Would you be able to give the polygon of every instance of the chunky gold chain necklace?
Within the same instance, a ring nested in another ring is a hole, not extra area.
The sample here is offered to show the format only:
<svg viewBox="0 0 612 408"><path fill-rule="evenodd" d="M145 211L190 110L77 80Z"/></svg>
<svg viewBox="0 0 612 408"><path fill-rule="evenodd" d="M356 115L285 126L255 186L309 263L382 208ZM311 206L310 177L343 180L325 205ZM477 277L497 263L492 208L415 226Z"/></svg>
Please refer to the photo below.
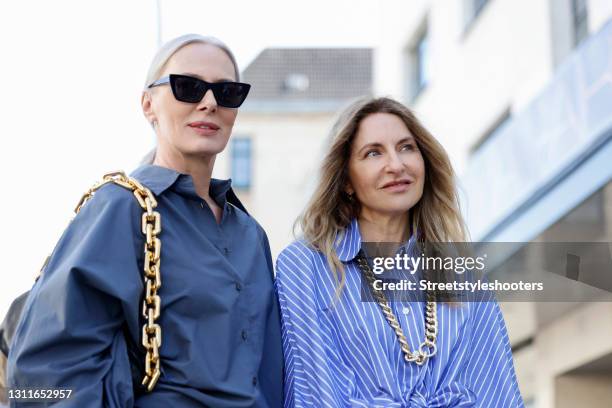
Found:
<svg viewBox="0 0 612 408"><path fill-rule="evenodd" d="M420 345L417 351L413 352L410 347L397 318L393 312L383 291L375 289L374 284L376 278L362 250L357 254L357 263L362 273L368 282L373 296L379 305L387 321L395 333L397 337L406 362L414 362L419 365L423 365L428 359L436 354L436 341L438 330L437 314L435 297L433 293L428 290L426 294L427 298L425 313L425 339Z"/></svg>

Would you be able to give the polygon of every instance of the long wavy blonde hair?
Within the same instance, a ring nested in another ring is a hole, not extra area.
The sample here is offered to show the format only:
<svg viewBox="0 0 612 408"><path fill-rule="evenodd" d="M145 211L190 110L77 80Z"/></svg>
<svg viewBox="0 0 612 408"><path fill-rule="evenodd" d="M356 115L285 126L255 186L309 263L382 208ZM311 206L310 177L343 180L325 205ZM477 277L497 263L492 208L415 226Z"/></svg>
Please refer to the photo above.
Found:
<svg viewBox="0 0 612 408"><path fill-rule="evenodd" d="M467 232L460 210L454 172L447 153L441 145L417 119L410 109L393 99L383 97L362 99L354 103L342 112L331 131L332 143L320 169L320 178L314 194L303 213L295 223L301 227L304 240L310 245L324 254L337 284L336 293L338 297L345 283L345 275L343 266L336 252L336 244L343 236L351 220L359 217L360 207L358 200L349 198L345 191L349 179L348 171L351 148L361 121L369 115L376 113L387 113L395 115L402 120L414 138L423 157L425 165L425 176L423 194L421 198L409 211L409 221L411 229L417 235L419 242L432 243L468 241Z"/></svg>

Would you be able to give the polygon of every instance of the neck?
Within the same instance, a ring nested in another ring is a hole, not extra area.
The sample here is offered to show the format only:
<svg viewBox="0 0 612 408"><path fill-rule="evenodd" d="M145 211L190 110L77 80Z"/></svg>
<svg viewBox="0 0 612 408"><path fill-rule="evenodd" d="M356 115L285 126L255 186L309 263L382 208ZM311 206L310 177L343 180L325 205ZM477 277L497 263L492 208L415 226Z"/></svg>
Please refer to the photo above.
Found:
<svg viewBox="0 0 612 408"><path fill-rule="evenodd" d="M363 210L358 219L360 232L362 237L362 241L367 242L405 242L409 236L408 211L399 215L395 214L386 214L374 213Z"/></svg>
<svg viewBox="0 0 612 408"><path fill-rule="evenodd" d="M172 169L184 174L189 174L192 178L196 192L199 196L208 202L210 201L209 192L210 183L216 155L208 156L190 156L182 154L171 154L164 150L158 148L153 164Z"/></svg>

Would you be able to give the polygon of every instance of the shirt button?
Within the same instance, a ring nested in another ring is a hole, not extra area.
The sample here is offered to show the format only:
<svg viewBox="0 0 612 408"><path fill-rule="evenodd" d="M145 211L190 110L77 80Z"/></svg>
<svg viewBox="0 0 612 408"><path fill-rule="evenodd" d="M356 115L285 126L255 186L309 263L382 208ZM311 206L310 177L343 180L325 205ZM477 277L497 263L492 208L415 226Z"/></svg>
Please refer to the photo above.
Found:
<svg viewBox="0 0 612 408"><path fill-rule="evenodd" d="M237 291L241 291L242 287L243 286L239 283L241 282L236 282L235 285L235 287Z"/></svg>
<svg viewBox="0 0 612 408"><path fill-rule="evenodd" d="M405 315L409 314L410 310L408 307L404 306L402 310L402 313Z"/></svg>
<svg viewBox="0 0 612 408"><path fill-rule="evenodd" d="M242 338L245 342L247 339L248 335L246 330L242 330L241 335Z"/></svg>
<svg viewBox="0 0 612 408"><path fill-rule="evenodd" d="M257 385L257 377L254 376L252 379L252 383L254 387L255 386Z"/></svg>

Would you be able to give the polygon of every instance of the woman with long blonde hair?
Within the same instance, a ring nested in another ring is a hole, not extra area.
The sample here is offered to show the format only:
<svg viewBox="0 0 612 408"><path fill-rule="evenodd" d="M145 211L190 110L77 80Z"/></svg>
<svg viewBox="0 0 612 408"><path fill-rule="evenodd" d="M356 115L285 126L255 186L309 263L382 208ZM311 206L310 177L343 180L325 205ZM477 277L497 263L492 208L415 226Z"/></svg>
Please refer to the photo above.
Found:
<svg viewBox="0 0 612 408"><path fill-rule="evenodd" d="M373 270L366 243L397 243L396 249L405 254L416 254L424 245L467 241L467 233L460 211L452 166L444 149L405 106L389 98L359 100L343 112L332 130L333 142L323 162L320 182L299 222L304 236L284 249L277 259L276 286L280 301L285 365L285 407L521 407L523 403L517 384L505 325L498 304L491 300L476 302L440 302L434 291L425 292L418 298L390 302Z"/></svg>

